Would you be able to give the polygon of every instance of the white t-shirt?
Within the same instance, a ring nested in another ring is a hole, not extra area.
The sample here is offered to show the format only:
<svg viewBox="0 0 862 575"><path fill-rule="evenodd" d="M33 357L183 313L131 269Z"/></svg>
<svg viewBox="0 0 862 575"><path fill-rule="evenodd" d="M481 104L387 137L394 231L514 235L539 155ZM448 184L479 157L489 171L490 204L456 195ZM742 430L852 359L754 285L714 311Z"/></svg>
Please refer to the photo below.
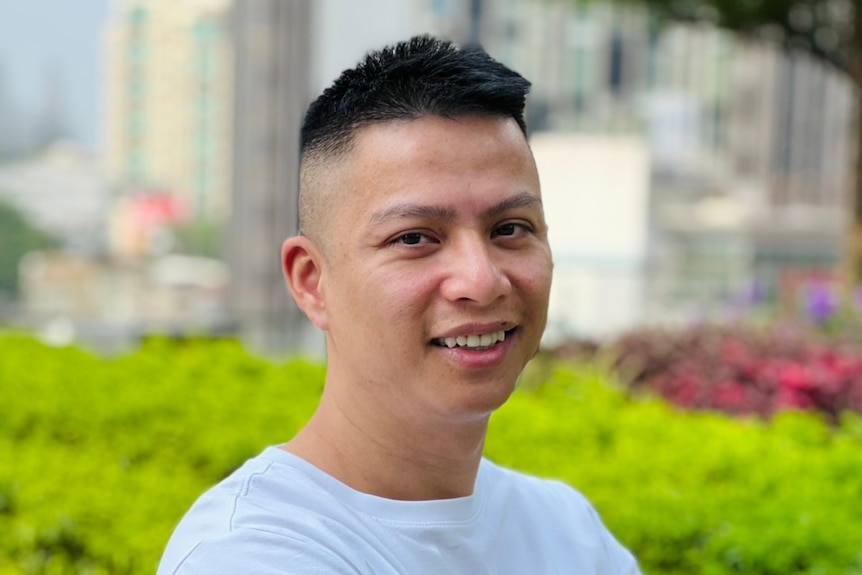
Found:
<svg viewBox="0 0 862 575"><path fill-rule="evenodd" d="M639 573L634 557L613 538L585 497L561 482L544 480L503 469L484 459L481 463L473 495L461 498L429 501L395 501L358 492L297 457L271 446L202 496L180 522L163 555L157 575L347 575L448 575L452 574L537 575L633 575Z"/></svg>

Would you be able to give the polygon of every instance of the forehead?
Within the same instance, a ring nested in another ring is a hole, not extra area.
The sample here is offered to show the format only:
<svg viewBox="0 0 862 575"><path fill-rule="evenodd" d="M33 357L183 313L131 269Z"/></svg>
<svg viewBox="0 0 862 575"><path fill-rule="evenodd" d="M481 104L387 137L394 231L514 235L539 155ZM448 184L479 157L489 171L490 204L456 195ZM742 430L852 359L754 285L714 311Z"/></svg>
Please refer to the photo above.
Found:
<svg viewBox="0 0 862 575"><path fill-rule="evenodd" d="M450 163L457 159L474 161L481 157L497 160L492 156L502 154L530 154L526 140L514 119L503 117L479 116L465 116L450 118L433 115L426 115L415 119L390 121L363 126L355 132L348 156L361 165L378 160L393 164L404 163L444 161ZM467 146L473 153L465 157L462 150Z"/></svg>
<svg viewBox="0 0 862 575"><path fill-rule="evenodd" d="M360 199L364 203L410 198L428 201L476 198L479 191L487 194L529 191L540 195L535 163L526 140L514 119L478 116L451 118L427 116L413 120L395 121L367 126L358 130L345 162L346 188L350 190L349 198Z"/></svg>

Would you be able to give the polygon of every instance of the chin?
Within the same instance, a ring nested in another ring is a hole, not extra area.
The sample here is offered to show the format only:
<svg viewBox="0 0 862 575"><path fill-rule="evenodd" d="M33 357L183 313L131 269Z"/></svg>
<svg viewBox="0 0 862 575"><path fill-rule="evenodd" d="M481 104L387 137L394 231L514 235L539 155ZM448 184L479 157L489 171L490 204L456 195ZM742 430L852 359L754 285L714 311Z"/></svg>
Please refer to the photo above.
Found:
<svg viewBox="0 0 862 575"><path fill-rule="evenodd" d="M469 396L453 402L447 410L460 418L469 419L486 419L506 403L514 391L515 387L515 381L503 384L496 382L483 389L473 389Z"/></svg>

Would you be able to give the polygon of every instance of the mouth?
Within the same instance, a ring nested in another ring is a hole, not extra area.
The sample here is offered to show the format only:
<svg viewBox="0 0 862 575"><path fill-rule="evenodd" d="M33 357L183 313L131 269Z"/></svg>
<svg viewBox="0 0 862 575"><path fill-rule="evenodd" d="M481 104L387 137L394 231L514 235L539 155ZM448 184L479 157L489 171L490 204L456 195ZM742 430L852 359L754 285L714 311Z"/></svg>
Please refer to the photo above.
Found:
<svg viewBox="0 0 862 575"><path fill-rule="evenodd" d="M501 330L493 332L480 334L467 334L442 338L436 338L432 340L432 345L449 348L463 348L480 351L493 348L498 342L502 342L513 334L517 328L513 328L508 330Z"/></svg>

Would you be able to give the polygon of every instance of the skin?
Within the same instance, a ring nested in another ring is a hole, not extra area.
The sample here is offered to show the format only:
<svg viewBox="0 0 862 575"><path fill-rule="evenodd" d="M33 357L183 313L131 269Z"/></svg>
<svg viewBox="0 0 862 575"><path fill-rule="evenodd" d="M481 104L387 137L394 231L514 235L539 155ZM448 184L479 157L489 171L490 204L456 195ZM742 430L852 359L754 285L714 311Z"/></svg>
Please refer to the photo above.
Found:
<svg viewBox="0 0 862 575"><path fill-rule="evenodd" d="M473 116L450 119L427 115L416 120L387 122L360 128L349 156L333 165L322 185L339 192L317 242L303 235L286 240L282 253L286 282L297 304L326 335L328 366L325 389L315 416L285 448L359 491L393 499L420 500L460 497L472 493L490 415L508 399L524 366L536 352L546 321L552 266L537 172L529 146L514 120ZM495 332L505 330L506 338L481 351L441 345L441 337Z"/></svg>

